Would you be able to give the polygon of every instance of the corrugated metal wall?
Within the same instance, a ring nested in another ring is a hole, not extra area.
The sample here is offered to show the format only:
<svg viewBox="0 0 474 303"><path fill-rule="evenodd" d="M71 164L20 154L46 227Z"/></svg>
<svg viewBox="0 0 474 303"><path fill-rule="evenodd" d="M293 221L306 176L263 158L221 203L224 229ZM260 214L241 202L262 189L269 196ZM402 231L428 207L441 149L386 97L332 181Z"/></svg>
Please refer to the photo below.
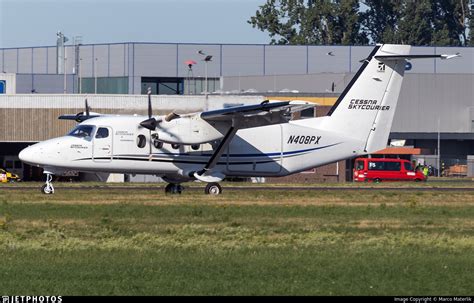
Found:
<svg viewBox="0 0 474 303"><path fill-rule="evenodd" d="M213 61L209 63L208 77L224 76L224 91L253 89L266 92L286 89L304 92L331 92L333 82L335 91L340 93L360 65L359 60L365 58L373 47L369 46L280 46L258 45L196 44L122 43L118 44L83 45L80 50L81 77L93 77L96 70L98 77L129 77L129 93L140 93L141 76L186 76L187 67L183 62L191 58L199 63L193 67L195 77L204 77L204 64L201 56L196 53L200 50L213 55ZM399 104L392 129L393 132L437 132L438 115L441 120L441 131L465 133L474 131L471 113L474 106L474 48L413 47L411 54L455 53L459 52L462 57L451 60L412 60L403 85ZM47 91L59 93L63 92L62 75L56 75L56 47L51 47L0 49L0 69L5 72L18 73L18 91L28 93L34 88L37 92ZM143 96L126 96L126 101L120 96L109 96L100 100L105 103L98 108L141 108ZM55 105L51 103L45 103L61 109L81 109L84 96L79 96L74 106ZM69 46L67 50L67 70L72 72L74 47ZM37 103L19 99L9 101L16 106L35 107ZM68 76L67 81L68 93L78 86L72 76ZM172 103L178 108L190 106L179 102L187 102L173 99ZM202 108L203 104L197 99L192 99L195 108ZM2 111L1 115L11 120L9 115ZM35 96L36 100L43 100L41 96ZM67 96L68 100L76 97Z"/></svg>
<svg viewBox="0 0 474 303"><path fill-rule="evenodd" d="M275 75L324 73L351 73L356 71L360 65L360 60L366 58L373 46L293 46L259 45L201 44L132 43L122 43L118 44L100 44L80 46L82 77L94 77L94 69L99 77L147 76L186 77L187 67L183 62L190 59L199 62L194 67L194 77L205 77L203 57L196 53L200 50L213 56L213 60L208 64L208 77L232 76ZM9 73L18 73L51 74L56 72L56 47L51 47L0 49L0 70ZM450 73L465 74L474 73L474 47L412 47L412 54L455 53L459 52L462 57L455 60L443 61L431 59L413 61L411 70L406 73ZM72 74L74 63L74 47L69 45L66 49L67 63L67 72Z"/></svg>
<svg viewBox="0 0 474 303"><path fill-rule="evenodd" d="M404 133L415 132L427 132L436 133L438 129L438 117L440 117L440 131L451 133L468 133L473 132L474 118L470 113L474 110L474 74L421 74L407 73L404 78L399 101L392 127L392 132L400 132ZM226 77L224 83L224 91L255 89L259 91L279 91L291 88L301 92L310 93L330 92L332 83L335 82L335 92L340 93L350 81L354 74L337 74L294 75L233 77Z"/></svg>
<svg viewBox="0 0 474 303"><path fill-rule="evenodd" d="M438 130L438 116L440 119L440 131L454 133L469 133L473 131L471 127L472 121L472 117L470 117L470 109L474 107L474 74L409 74L405 76L403 83L398 106L392 127L392 132L432 132L436 133Z"/></svg>
<svg viewBox="0 0 474 303"><path fill-rule="evenodd" d="M77 123L72 121L58 120L58 116L65 114L74 114L84 111L84 103L85 95L47 95L31 94L29 95L0 95L0 142L36 142L64 135ZM147 96L121 95L88 95L87 99L92 111L107 114L130 114L147 115ZM152 102L155 115L168 113L172 111L188 113L202 111L206 102L204 96L152 96ZM209 109L221 108L228 104L254 104L264 100L264 96L209 96Z"/></svg>

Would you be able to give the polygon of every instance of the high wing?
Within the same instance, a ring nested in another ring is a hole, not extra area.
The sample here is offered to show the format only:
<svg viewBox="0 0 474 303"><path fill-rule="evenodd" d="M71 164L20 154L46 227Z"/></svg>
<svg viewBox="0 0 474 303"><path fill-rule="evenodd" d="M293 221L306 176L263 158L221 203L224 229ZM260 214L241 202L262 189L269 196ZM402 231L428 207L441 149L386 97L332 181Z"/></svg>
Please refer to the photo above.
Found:
<svg viewBox="0 0 474 303"><path fill-rule="evenodd" d="M271 102L267 100L259 104L255 105L241 106L218 110L203 112L200 115L201 119L210 122L226 124L228 128L225 135L203 169L193 174L196 179L206 182L216 182L221 180L225 177L221 172L212 171L222 154L239 129L249 128L289 122L291 118L291 114L295 112L314 107L316 105L308 102L300 101Z"/></svg>
<svg viewBox="0 0 474 303"><path fill-rule="evenodd" d="M267 100L259 104L254 105L240 106L204 112L200 113L201 119L211 122L222 122L236 125L237 123L239 129L245 128L249 128L288 122L291 118L292 113L315 107L316 104L303 101L287 101L271 102Z"/></svg>

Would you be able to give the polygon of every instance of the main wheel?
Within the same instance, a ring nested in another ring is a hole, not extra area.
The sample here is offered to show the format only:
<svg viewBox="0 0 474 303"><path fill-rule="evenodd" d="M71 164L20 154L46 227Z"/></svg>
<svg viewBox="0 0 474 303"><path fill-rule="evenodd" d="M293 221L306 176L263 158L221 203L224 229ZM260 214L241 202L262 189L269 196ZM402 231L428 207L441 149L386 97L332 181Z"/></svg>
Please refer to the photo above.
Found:
<svg viewBox="0 0 474 303"><path fill-rule="evenodd" d="M208 183L205 189L205 193L207 194L214 195L218 195L222 193L222 189L220 185L217 183Z"/></svg>
<svg viewBox="0 0 474 303"><path fill-rule="evenodd" d="M181 194L183 189L182 185L170 183L165 188L165 193L168 194Z"/></svg>
<svg viewBox="0 0 474 303"><path fill-rule="evenodd" d="M45 184L41 187L41 192L45 194L52 194L53 192L53 191L50 187Z"/></svg>

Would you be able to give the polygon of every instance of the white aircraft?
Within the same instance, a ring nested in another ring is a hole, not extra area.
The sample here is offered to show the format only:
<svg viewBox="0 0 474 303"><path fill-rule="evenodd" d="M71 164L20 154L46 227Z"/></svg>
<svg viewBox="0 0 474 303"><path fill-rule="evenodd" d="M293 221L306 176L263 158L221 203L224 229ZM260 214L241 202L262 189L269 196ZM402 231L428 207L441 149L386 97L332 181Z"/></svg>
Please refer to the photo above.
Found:
<svg viewBox="0 0 474 303"><path fill-rule="evenodd" d="M59 175L67 171L149 174L160 176L169 183L164 190L168 193L181 193L183 182L197 180L208 182L204 193L217 195L222 192L219 182L227 176L261 177L268 176L284 176L337 161L370 153L386 147L405 70L406 60L420 58L434 58L449 59L459 55L410 55L410 45L376 45L326 116L299 120L291 120L292 113L314 106L310 103L299 101L274 102L264 101L260 104L181 115L172 113L165 116L152 116L150 93L148 99L148 116L119 116L90 113L87 104L85 113L61 116L60 119L73 119L80 122L70 133L65 136L41 142L26 148L20 152L19 157L23 162L43 168L46 175L46 181L41 190L46 194L54 193L51 175Z"/></svg>

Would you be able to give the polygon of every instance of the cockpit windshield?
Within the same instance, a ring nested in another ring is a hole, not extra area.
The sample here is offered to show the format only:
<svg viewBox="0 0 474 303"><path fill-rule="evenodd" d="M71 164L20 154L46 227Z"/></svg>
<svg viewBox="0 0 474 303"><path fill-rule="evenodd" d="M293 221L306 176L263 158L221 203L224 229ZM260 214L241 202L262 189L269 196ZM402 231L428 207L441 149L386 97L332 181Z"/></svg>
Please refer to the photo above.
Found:
<svg viewBox="0 0 474 303"><path fill-rule="evenodd" d="M92 138L92 134L94 130L94 126L88 125L79 125L71 131L68 135L80 138L84 138L86 140L90 141Z"/></svg>

